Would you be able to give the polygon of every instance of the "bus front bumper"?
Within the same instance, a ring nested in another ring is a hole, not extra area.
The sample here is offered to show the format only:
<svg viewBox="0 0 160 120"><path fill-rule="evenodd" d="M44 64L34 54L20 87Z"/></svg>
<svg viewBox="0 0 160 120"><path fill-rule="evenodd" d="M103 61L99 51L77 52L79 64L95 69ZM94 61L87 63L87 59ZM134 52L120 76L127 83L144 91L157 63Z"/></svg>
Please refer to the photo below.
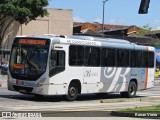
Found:
<svg viewBox="0 0 160 120"><path fill-rule="evenodd" d="M32 94L47 95L60 95L67 94L68 88L69 87L65 84L44 84L40 86L34 85L36 86L25 86L14 84L8 81L8 90L13 91L15 91L26 94Z"/></svg>

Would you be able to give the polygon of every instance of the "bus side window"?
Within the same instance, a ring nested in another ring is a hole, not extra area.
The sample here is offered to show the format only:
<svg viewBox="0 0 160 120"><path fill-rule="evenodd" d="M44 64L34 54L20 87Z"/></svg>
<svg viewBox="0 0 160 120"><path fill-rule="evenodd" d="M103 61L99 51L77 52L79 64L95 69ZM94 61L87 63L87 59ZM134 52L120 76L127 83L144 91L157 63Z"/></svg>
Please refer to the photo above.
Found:
<svg viewBox="0 0 160 120"><path fill-rule="evenodd" d="M142 52L137 50L131 50L130 53L130 67L135 67L140 68L142 65Z"/></svg>
<svg viewBox="0 0 160 120"><path fill-rule="evenodd" d="M154 52L149 52L148 55L149 55L148 60L148 67L153 68L154 66Z"/></svg>
<svg viewBox="0 0 160 120"><path fill-rule="evenodd" d="M129 65L129 50L125 50L121 49L117 51L117 66L120 67L128 67Z"/></svg>
<svg viewBox="0 0 160 120"><path fill-rule="evenodd" d="M142 67L145 67L143 68L148 67L148 58L149 60L148 56L149 58L148 53L147 51L143 51L142 58Z"/></svg>
<svg viewBox="0 0 160 120"><path fill-rule="evenodd" d="M51 52L50 63L50 69L54 68L56 66L57 62L57 51L52 50Z"/></svg>
<svg viewBox="0 0 160 120"><path fill-rule="evenodd" d="M65 52L63 51L56 51L52 50L51 52L50 63L50 70L53 69L53 68L58 66L59 67L64 67L65 65Z"/></svg>
<svg viewBox="0 0 160 120"><path fill-rule="evenodd" d="M105 67L114 67L115 65L115 49L111 49L103 48L101 51L101 66L103 67L107 66Z"/></svg>
<svg viewBox="0 0 160 120"><path fill-rule="evenodd" d="M69 49L69 65L72 66L82 66L83 65L84 55L84 47L82 46L70 46Z"/></svg>
<svg viewBox="0 0 160 120"><path fill-rule="evenodd" d="M92 56L91 61L91 66L100 66L100 48L96 47L93 47L92 50L91 54L92 54L91 58Z"/></svg>
<svg viewBox="0 0 160 120"><path fill-rule="evenodd" d="M64 67L65 65L65 52L63 51L57 51L57 59L58 57L57 62L57 66Z"/></svg>
<svg viewBox="0 0 160 120"><path fill-rule="evenodd" d="M76 65L76 55L77 51L76 46L70 46L69 49L69 65L74 66Z"/></svg>
<svg viewBox="0 0 160 120"><path fill-rule="evenodd" d="M153 68L154 66L154 52L147 51L143 51L142 60L142 67L146 67Z"/></svg>
<svg viewBox="0 0 160 120"><path fill-rule="evenodd" d="M130 53L130 67L137 67L137 58L138 60L137 55L138 57L138 52L134 50L131 50Z"/></svg>
<svg viewBox="0 0 160 120"><path fill-rule="evenodd" d="M49 65L50 69L49 73L49 77L51 77L65 70L65 52L64 51L52 50L51 52Z"/></svg>
<svg viewBox="0 0 160 120"><path fill-rule="evenodd" d="M91 48L89 47L85 47L85 53L84 57L85 55L84 61L84 65L87 66L91 66Z"/></svg>

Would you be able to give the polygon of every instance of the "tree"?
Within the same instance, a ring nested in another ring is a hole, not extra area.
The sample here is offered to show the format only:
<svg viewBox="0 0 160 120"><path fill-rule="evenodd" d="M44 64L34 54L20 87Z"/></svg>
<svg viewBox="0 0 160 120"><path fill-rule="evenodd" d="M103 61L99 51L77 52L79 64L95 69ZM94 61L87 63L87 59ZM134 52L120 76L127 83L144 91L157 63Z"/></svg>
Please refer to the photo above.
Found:
<svg viewBox="0 0 160 120"><path fill-rule="evenodd" d="M153 28L148 25L146 25L142 26L142 27L137 33L137 35L145 35L145 33L150 32L148 31L152 31L150 30Z"/></svg>
<svg viewBox="0 0 160 120"><path fill-rule="evenodd" d="M46 7L48 4L48 0L0 0L0 47L4 36L7 29L11 24L13 21L17 21L21 24L26 24L32 20L36 20L36 19L38 16L43 17L48 15L48 13L46 9L43 7Z"/></svg>

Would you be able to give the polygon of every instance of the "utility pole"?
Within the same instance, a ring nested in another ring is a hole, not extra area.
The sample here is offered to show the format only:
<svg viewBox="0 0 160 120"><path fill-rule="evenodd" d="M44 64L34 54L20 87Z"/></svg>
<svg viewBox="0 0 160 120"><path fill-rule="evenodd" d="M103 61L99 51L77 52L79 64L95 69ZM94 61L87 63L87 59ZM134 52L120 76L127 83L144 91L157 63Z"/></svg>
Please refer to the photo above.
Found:
<svg viewBox="0 0 160 120"><path fill-rule="evenodd" d="M103 12L102 25L102 38L104 35L104 16L105 4L108 0L104 0L106 1L103 1Z"/></svg>

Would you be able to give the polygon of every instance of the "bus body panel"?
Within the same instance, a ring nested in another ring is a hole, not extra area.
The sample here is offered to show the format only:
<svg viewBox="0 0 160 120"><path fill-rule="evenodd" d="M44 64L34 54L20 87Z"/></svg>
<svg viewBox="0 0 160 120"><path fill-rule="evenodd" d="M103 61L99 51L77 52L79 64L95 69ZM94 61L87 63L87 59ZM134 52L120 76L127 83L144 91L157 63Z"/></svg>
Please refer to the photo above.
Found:
<svg viewBox="0 0 160 120"><path fill-rule="evenodd" d="M49 37L47 38L51 40L50 47L47 62L47 66L46 70L41 77L36 80L32 81L28 81L24 79L18 79L12 78L12 77L9 70L8 71L8 89L13 91L26 92L20 90L24 88L24 87L28 89L32 89L29 93L33 94L48 95L61 95L68 94L68 89L70 84L73 80L77 80L79 81L81 86L81 90L80 93L96 93L119 92L124 92L128 91L128 87L131 80L135 80L137 85L137 90L141 90L153 87L154 85L154 77L155 65L153 68L133 67L115 67L117 66L112 67L98 66L94 67L90 66L75 66L69 65L69 49L70 45L75 45L81 46L98 47L102 49L104 48L115 49L139 50L146 51L153 51L154 53L154 49L155 48L151 47L142 46L134 44L130 44L126 42L122 43L100 41L82 40L66 38ZM49 77L50 69L49 65L50 63L51 50L58 51L64 51L65 53L65 68L63 71ZM16 88L12 86L15 85L20 88L16 89L14 89ZM36 38L42 38L43 36L39 37ZM28 85L26 84L30 85L32 86L26 86ZM35 38L37 37L32 37Z"/></svg>
<svg viewBox="0 0 160 120"><path fill-rule="evenodd" d="M148 77L147 82L145 87L147 88L145 89L154 87L155 74L156 62L156 55L154 55L154 63L155 63L153 68L148 68ZM155 48L152 47L148 47L148 51L155 51ZM154 52L154 54L155 54L155 53Z"/></svg>
<svg viewBox="0 0 160 120"><path fill-rule="evenodd" d="M136 80L137 82L137 86L138 84L137 88L138 87L137 90L142 90L144 88L144 84L145 84L143 80L142 82L142 68L130 68L132 69L131 72L131 76L130 80Z"/></svg>
<svg viewBox="0 0 160 120"><path fill-rule="evenodd" d="M84 71L83 69L83 84L95 84L99 82L100 82L101 71L100 73L101 69L100 67L83 67Z"/></svg>
<svg viewBox="0 0 160 120"><path fill-rule="evenodd" d="M149 68L148 71L148 77L147 82L145 88L146 86L146 90L148 88L152 88L154 85L154 81L155 77L154 79L155 72L155 69L153 68Z"/></svg>
<svg viewBox="0 0 160 120"><path fill-rule="evenodd" d="M21 92L22 93L33 94L31 93L36 94L47 95L48 93L48 88L49 82L48 84L49 78L47 78L46 74L42 75L39 79L35 81L30 81L21 79L17 79L10 77L12 76L8 74L8 77L11 79L8 79L8 90ZM43 84L38 84L41 83Z"/></svg>
<svg viewBox="0 0 160 120"><path fill-rule="evenodd" d="M104 67L103 69L102 67L101 74L100 83L101 81L104 85L100 90L100 91L105 92L113 92L126 91L127 87L127 84L129 80L130 76L130 68L126 68L118 67L120 68L114 67Z"/></svg>

